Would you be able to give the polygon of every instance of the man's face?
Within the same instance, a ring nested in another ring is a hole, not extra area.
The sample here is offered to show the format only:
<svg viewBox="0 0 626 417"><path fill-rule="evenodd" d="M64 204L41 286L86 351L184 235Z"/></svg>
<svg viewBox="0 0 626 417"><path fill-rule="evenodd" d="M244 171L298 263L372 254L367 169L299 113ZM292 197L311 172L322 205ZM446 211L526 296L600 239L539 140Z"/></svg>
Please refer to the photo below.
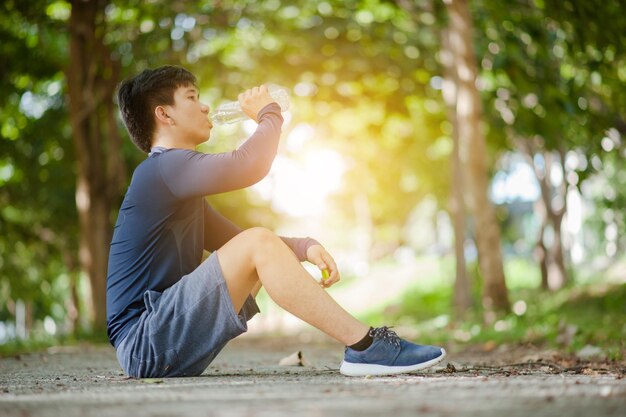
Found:
<svg viewBox="0 0 626 417"><path fill-rule="evenodd" d="M213 126L208 117L209 111L209 107L199 101L199 93L196 87L192 85L178 87L174 94L174 105L168 107L168 115L172 118L177 129L182 139L198 144L205 142L209 139L211 130Z"/></svg>

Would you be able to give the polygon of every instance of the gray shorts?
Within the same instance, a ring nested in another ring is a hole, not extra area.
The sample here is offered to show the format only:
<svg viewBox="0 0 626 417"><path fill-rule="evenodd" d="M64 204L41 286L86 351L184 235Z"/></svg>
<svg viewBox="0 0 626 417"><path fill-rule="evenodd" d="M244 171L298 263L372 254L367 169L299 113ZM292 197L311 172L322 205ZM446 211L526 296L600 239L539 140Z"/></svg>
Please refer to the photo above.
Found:
<svg viewBox="0 0 626 417"><path fill-rule="evenodd" d="M260 311L253 297L248 297L240 313L235 312L217 256L215 252L195 270L161 293L149 290L144 293L144 301L146 309L131 329L127 336L117 347L117 357L121 366L130 377L159 377L192 376L200 375L229 341L247 330L247 321Z"/></svg>

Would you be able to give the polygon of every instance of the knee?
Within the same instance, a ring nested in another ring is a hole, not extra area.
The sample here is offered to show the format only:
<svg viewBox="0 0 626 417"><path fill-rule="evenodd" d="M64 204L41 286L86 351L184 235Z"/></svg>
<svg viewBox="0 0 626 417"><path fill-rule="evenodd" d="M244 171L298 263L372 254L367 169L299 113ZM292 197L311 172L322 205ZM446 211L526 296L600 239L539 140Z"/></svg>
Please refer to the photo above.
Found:
<svg viewBox="0 0 626 417"><path fill-rule="evenodd" d="M255 228L248 229L243 232L241 237L245 239L246 245L255 263L258 264L272 258L276 246L281 240L275 233L268 229L261 227L253 227Z"/></svg>
<svg viewBox="0 0 626 417"><path fill-rule="evenodd" d="M245 230L242 234L248 244L257 249L265 248L281 240L275 233L268 229L261 227L255 227Z"/></svg>

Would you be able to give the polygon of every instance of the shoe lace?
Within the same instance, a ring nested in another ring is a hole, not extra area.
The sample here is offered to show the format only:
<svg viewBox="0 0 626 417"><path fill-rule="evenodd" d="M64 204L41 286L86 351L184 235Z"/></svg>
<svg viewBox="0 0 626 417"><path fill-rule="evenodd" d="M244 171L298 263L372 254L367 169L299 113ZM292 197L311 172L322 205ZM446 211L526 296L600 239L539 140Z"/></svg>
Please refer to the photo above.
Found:
<svg viewBox="0 0 626 417"><path fill-rule="evenodd" d="M390 327L384 326L383 327L375 328L370 330L369 335L373 338L380 338L387 342L391 343L398 348L400 345L400 338Z"/></svg>

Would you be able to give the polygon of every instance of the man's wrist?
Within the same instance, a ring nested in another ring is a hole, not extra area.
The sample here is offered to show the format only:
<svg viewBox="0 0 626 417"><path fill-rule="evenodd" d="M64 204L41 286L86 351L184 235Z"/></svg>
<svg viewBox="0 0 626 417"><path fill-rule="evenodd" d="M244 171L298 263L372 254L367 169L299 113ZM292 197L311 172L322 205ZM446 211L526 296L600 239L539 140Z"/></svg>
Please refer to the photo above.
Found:
<svg viewBox="0 0 626 417"><path fill-rule="evenodd" d="M271 102L264 106L257 114L257 121L260 122L262 117L266 114L268 113L272 113L277 115L281 117L282 119L281 109L277 102Z"/></svg>
<svg viewBox="0 0 626 417"><path fill-rule="evenodd" d="M309 257L309 250L315 246L319 246L322 247L322 245L318 242L313 239L309 238L306 238L310 240L307 244L305 251L306 258L308 259Z"/></svg>

